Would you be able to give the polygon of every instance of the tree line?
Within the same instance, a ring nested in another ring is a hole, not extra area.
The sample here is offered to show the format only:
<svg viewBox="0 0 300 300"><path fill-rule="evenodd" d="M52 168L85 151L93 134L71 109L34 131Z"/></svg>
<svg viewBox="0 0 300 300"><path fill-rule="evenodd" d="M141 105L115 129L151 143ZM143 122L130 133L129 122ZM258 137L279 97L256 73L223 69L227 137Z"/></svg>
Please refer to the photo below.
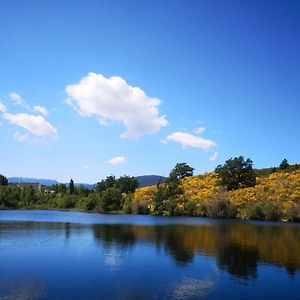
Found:
<svg viewBox="0 0 300 300"><path fill-rule="evenodd" d="M43 186L41 192L35 192L32 187L8 186L8 179L0 174L0 208L10 208L71 209L89 211L96 211L104 213L115 212L149 214L169 216L180 215L219 217L223 218L230 217L236 217L237 211L228 197L228 192L249 187L254 187L256 183L256 177L260 175L267 175L279 171L293 171L298 165L290 165L285 158L278 167L258 170L253 169L253 160L239 156L228 160L222 165L217 166L214 173L217 177L217 187L213 195L206 203L199 203L185 197L182 185L182 180L193 175L194 168L185 163L177 163L170 172L166 181L157 183L156 187L151 193L149 201L136 201L134 195L138 185L137 179L126 175L119 178L111 175L97 183L94 189L88 189L83 185L75 186L73 179L71 179L68 186L64 184L58 184L47 187ZM266 203L262 203L249 207L246 212L250 219L275 219L280 217L275 208ZM300 211L296 211L294 220L300 219Z"/></svg>

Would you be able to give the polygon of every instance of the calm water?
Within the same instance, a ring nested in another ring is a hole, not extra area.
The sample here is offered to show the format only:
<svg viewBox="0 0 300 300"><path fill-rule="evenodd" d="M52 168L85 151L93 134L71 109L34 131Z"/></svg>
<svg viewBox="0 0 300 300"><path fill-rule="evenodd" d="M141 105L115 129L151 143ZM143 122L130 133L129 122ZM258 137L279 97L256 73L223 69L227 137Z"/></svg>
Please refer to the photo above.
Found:
<svg viewBox="0 0 300 300"><path fill-rule="evenodd" d="M143 216L108 215L51 211L0 211L0 299L132 299L300 299L300 225L271 223L251 223L194 218L170 218Z"/></svg>

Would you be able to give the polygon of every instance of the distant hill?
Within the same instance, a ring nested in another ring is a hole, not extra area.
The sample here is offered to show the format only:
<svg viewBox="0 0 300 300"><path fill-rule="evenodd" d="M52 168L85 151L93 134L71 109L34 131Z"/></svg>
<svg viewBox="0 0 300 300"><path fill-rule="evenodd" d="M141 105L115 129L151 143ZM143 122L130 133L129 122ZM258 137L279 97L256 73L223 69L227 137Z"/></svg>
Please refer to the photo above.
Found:
<svg viewBox="0 0 300 300"><path fill-rule="evenodd" d="M57 180L47 179L28 178L26 177L10 177L9 179L8 177L8 182L11 183L20 183L25 182L36 183L40 183L42 185L51 186L49 185L54 185L59 183Z"/></svg>
<svg viewBox="0 0 300 300"><path fill-rule="evenodd" d="M57 180L47 179L29 178L25 177L11 177L7 179L9 183L20 183L24 182L39 183L42 185L49 186L54 185L59 183ZM142 187L154 185L158 183L159 181L164 182L167 178L162 176L154 175L146 175L142 176L137 176L136 179L137 179L139 183L139 187ZM75 182L75 186L80 186L78 185L82 184L87 188L91 189L95 188L96 184L79 183ZM65 183L64 183L67 187L69 184L69 182Z"/></svg>
<svg viewBox="0 0 300 300"><path fill-rule="evenodd" d="M154 175L142 175L144 176L139 176L135 177L138 181L139 183L139 187L142 187L154 185L158 183L159 182L165 182L167 178L162 176Z"/></svg>

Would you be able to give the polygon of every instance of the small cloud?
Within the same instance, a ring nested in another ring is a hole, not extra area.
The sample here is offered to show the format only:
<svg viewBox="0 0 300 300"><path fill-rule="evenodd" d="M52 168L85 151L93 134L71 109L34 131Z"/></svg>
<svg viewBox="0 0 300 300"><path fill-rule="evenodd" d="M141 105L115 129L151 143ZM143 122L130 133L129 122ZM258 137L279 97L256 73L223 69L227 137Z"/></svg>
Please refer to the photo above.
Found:
<svg viewBox="0 0 300 300"><path fill-rule="evenodd" d="M1 113L5 113L7 110L6 106L2 103L0 101L0 111Z"/></svg>
<svg viewBox="0 0 300 300"><path fill-rule="evenodd" d="M189 147L194 148L198 148L202 149L207 150L212 147L216 146L216 143L210 140L191 134L178 131L180 132L175 132L171 134L166 137L165 141L173 141L178 143L181 144L184 149Z"/></svg>
<svg viewBox="0 0 300 300"><path fill-rule="evenodd" d="M49 115L48 114L48 110L44 107L38 105L33 107L34 111L38 112L45 116Z"/></svg>
<svg viewBox="0 0 300 300"><path fill-rule="evenodd" d="M108 161L108 163L113 165L125 163L126 161L125 157L119 156L112 158Z"/></svg>
<svg viewBox="0 0 300 300"><path fill-rule="evenodd" d="M23 134L19 134L21 133L17 132L14 134L14 138L20 142L28 142L30 137L29 134L30 133Z"/></svg>
<svg viewBox="0 0 300 300"><path fill-rule="evenodd" d="M192 131L196 134L200 134L204 132L206 128L204 127L199 127L197 128L196 128Z"/></svg>
<svg viewBox="0 0 300 300"><path fill-rule="evenodd" d="M165 115L161 115L158 108L161 103L160 99L150 97L140 88L129 85L122 77L115 76L106 79L102 74L90 73L84 77L76 84L68 85L65 90L68 96L64 103L72 106L79 115L86 117L95 116L99 121L100 125L109 125L115 122L125 125L126 131L120 135L122 138L137 139L144 135L158 133L162 127L166 126L168 122Z"/></svg>
<svg viewBox="0 0 300 300"><path fill-rule="evenodd" d="M90 169L90 166L89 165L85 165L84 164L83 169Z"/></svg>
<svg viewBox="0 0 300 300"><path fill-rule="evenodd" d="M27 104L25 100L17 93L15 92L13 92L9 94L9 99L16 105L22 106L23 107L27 109L31 109L30 108Z"/></svg>
<svg viewBox="0 0 300 300"><path fill-rule="evenodd" d="M218 153L219 152L213 152L215 153L211 156L210 157L209 159L212 161L215 161L217 159Z"/></svg>

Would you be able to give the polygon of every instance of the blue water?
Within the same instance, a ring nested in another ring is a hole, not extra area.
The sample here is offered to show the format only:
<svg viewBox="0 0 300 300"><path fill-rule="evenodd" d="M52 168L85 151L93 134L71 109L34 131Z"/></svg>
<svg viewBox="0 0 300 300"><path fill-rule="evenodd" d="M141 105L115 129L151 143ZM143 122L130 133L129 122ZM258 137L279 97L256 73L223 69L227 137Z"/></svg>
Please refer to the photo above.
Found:
<svg viewBox="0 0 300 300"><path fill-rule="evenodd" d="M148 216L110 215L54 211L0 211L0 299L164 299L300 299L300 225L294 224L248 222L181 217L168 218Z"/></svg>

